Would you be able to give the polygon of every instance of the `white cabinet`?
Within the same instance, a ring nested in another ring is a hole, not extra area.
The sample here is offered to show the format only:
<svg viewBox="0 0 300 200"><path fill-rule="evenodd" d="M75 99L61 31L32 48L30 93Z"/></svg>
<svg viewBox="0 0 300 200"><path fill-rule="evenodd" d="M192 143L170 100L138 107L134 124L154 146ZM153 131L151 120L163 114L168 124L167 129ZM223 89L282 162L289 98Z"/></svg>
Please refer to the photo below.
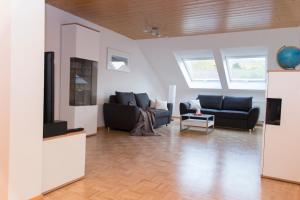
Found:
<svg viewBox="0 0 300 200"><path fill-rule="evenodd" d="M77 132L68 134L44 139L43 144L43 168L42 187L43 193L45 193L53 190L84 177L85 173L85 165L86 143L86 136L84 132Z"/></svg>
<svg viewBox="0 0 300 200"><path fill-rule="evenodd" d="M70 63L71 65L70 59L74 57L87 60L99 62L100 46L100 37L99 32L77 24L67 24L62 26L61 56L61 78L60 101L60 119L68 121L68 128L77 128L81 127L84 128L87 135L95 134L97 131L97 127L98 105L92 105L76 106L70 105Z"/></svg>
<svg viewBox="0 0 300 200"><path fill-rule="evenodd" d="M280 179L300 183L300 159L299 155L300 149L300 131L299 127L300 119L300 72L294 71L284 71L280 72L269 72L267 94L267 98L278 98L282 100L281 107L281 114L280 125L276 125L266 124L264 131L263 165L262 170L262 176Z"/></svg>

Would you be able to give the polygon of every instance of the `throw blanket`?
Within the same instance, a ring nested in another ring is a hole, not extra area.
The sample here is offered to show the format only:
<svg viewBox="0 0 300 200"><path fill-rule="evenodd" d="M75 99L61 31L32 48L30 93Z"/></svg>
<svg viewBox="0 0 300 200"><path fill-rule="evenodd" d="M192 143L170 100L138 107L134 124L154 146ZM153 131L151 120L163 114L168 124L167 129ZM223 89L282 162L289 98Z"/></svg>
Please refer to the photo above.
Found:
<svg viewBox="0 0 300 200"><path fill-rule="evenodd" d="M140 108L139 109L140 113L137 124L131 132L131 135L134 136L155 136L160 135L154 130L153 126L155 121L155 116L154 112L149 109L144 110Z"/></svg>

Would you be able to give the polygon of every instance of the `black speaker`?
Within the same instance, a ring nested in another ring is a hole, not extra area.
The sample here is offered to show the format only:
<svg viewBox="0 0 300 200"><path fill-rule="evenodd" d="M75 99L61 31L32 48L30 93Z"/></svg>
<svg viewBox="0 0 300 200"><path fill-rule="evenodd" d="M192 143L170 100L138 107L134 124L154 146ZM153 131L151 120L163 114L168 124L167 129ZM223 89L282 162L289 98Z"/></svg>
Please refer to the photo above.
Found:
<svg viewBox="0 0 300 200"><path fill-rule="evenodd" d="M45 52L44 65L44 123L50 123L54 121L54 52Z"/></svg>
<svg viewBox="0 0 300 200"><path fill-rule="evenodd" d="M65 121L54 121L54 52L45 52L44 65L44 126L43 137L46 138L64 134L68 133L67 132L67 122Z"/></svg>

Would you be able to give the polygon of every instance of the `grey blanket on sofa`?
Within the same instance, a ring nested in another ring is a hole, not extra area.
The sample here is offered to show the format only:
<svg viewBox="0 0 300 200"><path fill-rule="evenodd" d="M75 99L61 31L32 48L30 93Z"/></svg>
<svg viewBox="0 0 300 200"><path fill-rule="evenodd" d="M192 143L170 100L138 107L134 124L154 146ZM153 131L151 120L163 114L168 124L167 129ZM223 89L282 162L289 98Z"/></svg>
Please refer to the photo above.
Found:
<svg viewBox="0 0 300 200"><path fill-rule="evenodd" d="M158 136L159 134L155 131L153 127L155 120L155 116L154 112L149 109L144 110L140 108L139 107L140 113L140 114L138 118L138 121L131 133L132 136Z"/></svg>

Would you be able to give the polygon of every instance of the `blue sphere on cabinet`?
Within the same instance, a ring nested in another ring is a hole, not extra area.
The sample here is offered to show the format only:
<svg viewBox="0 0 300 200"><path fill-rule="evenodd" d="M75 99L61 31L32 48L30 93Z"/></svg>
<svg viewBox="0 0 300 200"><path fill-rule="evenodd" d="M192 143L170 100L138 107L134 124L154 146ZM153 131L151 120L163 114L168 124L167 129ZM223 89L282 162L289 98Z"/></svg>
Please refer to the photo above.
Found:
<svg viewBox="0 0 300 200"><path fill-rule="evenodd" d="M277 54L277 61L280 67L281 67L284 69L295 69L298 64L299 66L300 62L300 49L296 47L288 46L289 47L283 46L284 47L280 48Z"/></svg>

